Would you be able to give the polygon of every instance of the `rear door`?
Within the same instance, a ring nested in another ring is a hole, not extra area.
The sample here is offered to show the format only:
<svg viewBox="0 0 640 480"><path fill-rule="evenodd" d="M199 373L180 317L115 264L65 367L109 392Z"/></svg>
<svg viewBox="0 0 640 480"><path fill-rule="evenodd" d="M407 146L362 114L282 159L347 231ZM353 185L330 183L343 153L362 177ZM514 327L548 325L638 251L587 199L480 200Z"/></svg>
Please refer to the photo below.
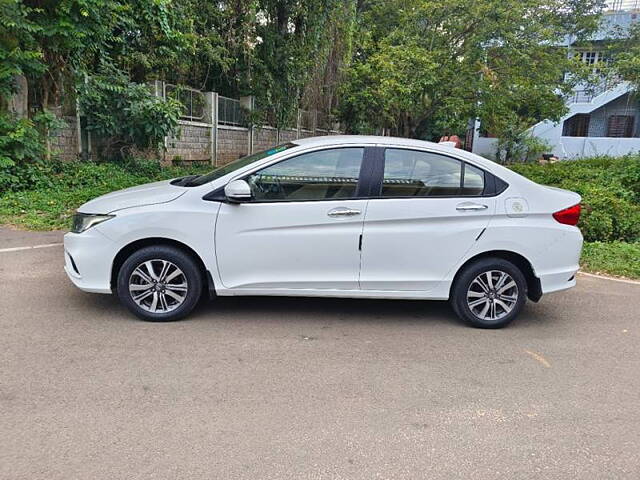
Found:
<svg viewBox="0 0 640 480"><path fill-rule="evenodd" d="M380 148L377 152L379 182L373 187L372 196L367 208L363 230L360 286L362 290L429 291L435 287L472 246L493 215L496 205L495 198L486 195L490 174L455 157L429 151L397 148Z"/></svg>

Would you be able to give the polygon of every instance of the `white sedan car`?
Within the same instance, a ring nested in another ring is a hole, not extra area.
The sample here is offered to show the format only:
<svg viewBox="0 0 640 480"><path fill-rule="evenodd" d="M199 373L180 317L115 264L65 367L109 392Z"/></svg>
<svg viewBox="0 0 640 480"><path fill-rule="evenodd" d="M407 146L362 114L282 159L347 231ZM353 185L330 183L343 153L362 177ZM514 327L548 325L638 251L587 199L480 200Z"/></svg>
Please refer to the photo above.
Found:
<svg viewBox="0 0 640 480"><path fill-rule="evenodd" d="M238 160L206 174L153 183L108 194L82 205L74 218L72 231L65 236L65 269L72 282L85 292L116 293L127 308L146 321L172 321L189 314L203 296L259 295L448 300L458 316L476 327L495 328L508 324L521 312L527 298L537 302L542 295L575 286L583 237L576 226L580 215L580 196L568 191L542 186L484 158L450 147L417 140L360 136L329 136L297 140Z"/></svg>

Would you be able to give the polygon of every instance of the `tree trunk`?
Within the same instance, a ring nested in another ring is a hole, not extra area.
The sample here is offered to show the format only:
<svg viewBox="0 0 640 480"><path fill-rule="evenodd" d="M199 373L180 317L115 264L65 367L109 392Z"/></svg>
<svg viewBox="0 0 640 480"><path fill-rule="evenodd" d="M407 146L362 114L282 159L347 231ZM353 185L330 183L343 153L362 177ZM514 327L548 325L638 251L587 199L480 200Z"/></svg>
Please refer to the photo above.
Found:
<svg viewBox="0 0 640 480"><path fill-rule="evenodd" d="M14 114L18 118L26 118L28 115L28 85L26 77L22 75L15 75L14 79L17 89L16 93L9 98L8 106L8 110Z"/></svg>

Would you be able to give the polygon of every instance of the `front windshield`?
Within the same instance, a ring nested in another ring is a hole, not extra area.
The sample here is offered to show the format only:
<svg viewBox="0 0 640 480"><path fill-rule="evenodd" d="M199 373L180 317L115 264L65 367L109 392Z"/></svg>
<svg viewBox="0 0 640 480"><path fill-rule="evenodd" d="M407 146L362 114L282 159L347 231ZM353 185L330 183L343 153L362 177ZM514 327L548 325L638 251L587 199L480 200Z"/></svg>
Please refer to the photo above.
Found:
<svg viewBox="0 0 640 480"><path fill-rule="evenodd" d="M198 186L203 185L219 178L225 175L252 163L294 147L299 146L293 143L286 143L254 154L243 157L216 169L211 172L189 180L187 186Z"/></svg>

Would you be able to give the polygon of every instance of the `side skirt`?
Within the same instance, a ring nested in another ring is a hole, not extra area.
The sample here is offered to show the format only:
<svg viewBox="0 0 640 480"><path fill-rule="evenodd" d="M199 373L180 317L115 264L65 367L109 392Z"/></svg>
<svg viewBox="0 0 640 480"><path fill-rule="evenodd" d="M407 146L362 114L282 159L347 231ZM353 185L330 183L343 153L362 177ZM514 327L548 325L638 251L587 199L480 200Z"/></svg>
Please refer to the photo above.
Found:
<svg viewBox="0 0 640 480"><path fill-rule="evenodd" d="M302 297L317 297L350 298L389 299L410 300L414 299L431 300L448 300L448 296L434 292L412 291L389 291L367 290L344 290L322 289L216 289L217 296L279 296Z"/></svg>

